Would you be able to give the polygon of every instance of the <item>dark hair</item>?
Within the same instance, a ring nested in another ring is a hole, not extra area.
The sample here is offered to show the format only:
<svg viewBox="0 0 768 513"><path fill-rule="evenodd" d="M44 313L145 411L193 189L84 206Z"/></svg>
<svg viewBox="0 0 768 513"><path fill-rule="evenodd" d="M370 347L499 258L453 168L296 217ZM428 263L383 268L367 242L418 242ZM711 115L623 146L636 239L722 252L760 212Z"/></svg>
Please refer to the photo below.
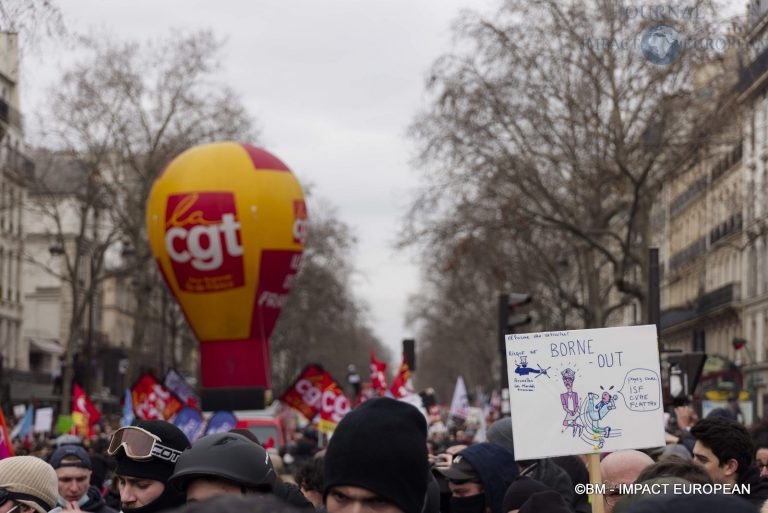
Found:
<svg viewBox="0 0 768 513"><path fill-rule="evenodd" d="M324 462L322 457L314 458L306 462L296 471L294 478L298 486L307 490L323 493L324 487Z"/></svg>
<svg viewBox="0 0 768 513"><path fill-rule="evenodd" d="M660 477L678 477L690 482L690 483L713 484L711 476L700 466L692 462L676 456L670 456L653 464L641 471L635 481L637 483Z"/></svg>
<svg viewBox="0 0 768 513"><path fill-rule="evenodd" d="M737 474L740 481L743 478L753 460L755 451L752 439L746 428L737 421L729 418L721 417L709 417L701 420L691 428L691 435L709 449L718 458L720 467L732 458L738 462Z"/></svg>

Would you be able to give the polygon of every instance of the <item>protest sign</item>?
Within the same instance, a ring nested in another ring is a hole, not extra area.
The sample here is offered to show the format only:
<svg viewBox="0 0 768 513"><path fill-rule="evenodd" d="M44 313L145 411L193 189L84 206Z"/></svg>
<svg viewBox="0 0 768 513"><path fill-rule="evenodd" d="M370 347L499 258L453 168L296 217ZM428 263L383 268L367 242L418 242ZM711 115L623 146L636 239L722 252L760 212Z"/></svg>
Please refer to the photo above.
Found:
<svg viewBox="0 0 768 513"><path fill-rule="evenodd" d="M658 349L655 325L506 335L506 348L515 457L522 460L557 456L608 452L664 446L664 423Z"/></svg>

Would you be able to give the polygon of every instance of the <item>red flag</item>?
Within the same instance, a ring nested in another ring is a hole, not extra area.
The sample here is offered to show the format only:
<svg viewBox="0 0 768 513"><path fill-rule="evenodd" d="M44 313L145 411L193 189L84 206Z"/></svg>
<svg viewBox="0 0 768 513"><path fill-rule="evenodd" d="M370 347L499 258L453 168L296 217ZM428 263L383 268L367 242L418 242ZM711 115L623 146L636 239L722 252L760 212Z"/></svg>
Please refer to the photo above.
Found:
<svg viewBox="0 0 768 513"><path fill-rule="evenodd" d="M319 429L325 432L333 431L340 420L350 409L349 401L338 384L328 372L323 369L321 365L311 364L305 368L294 382L280 398L285 403L298 411L308 419L313 420L316 415L320 414Z"/></svg>
<svg viewBox="0 0 768 513"><path fill-rule="evenodd" d="M14 456L13 450L10 437L8 433L7 426L2 410L0 408L0 459Z"/></svg>
<svg viewBox="0 0 768 513"><path fill-rule="evenodd" d="M136 416L144 420L169 420L184 407L184 403L171 391L150 374L145 372L134 384L131 388L131 395Z"/></svg>
<svg viewBox="0 0 768 513"><path fill-rule="evenodd" d="M311 421L321 409L320 402L325 371L320 365L312 364L306 366L294 382L279 399L300 413L306 418Z"/></svg>
<svg viewBox="0 0 768 513"><path fill-rule="evenodd" d="M371 351L371 361L370 366L371 374L370 383L375 395L377 396L381 396L385 395L387 388L386 369L388 365L384 362L378 361L376 360L374 351Z"/></svg>
<svg viewBox="0 0 768 513"><path fill-rule="evenodd" d="M321 399L320 420L318 424L318 429L323 432L328 433L334 431L338 423L350 409L350 402L337 382L326 371L323 382L323 389Z"/></svg>
<svg viewBox="0 0 768 513"><path fill-rule="evenodd" d="M73 385L73 392L72 415L73 425L77 427L77 434L83 437L90 436L93 432L92 426L100 420L101 414L88 397L84 390L75 382Z"/></svg>
<svg viewBox="0 0 768 513"><path fill-rule="evenodd" d="M413 392L407 387L410 376L410 371L406 359L405 354L403 354L402 362L398 373L393 381L390 391L395 398L401 398Z"/></svg>

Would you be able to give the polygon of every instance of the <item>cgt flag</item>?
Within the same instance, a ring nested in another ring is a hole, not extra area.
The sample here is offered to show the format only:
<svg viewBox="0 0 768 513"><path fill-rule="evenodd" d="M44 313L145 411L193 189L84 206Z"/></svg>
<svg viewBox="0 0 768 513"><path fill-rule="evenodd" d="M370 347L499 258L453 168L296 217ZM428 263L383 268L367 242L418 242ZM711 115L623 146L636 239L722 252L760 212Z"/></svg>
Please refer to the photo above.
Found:
<svg viewBox="0 0 768 513"><path fill-rule="evenodd" d="M131 388L131 394L135 416L144 420L170 420L184 407L184 403L171 391L167 388L149 373L144 373L134 384Z"/></svg>
<svg viewBox="0 0 768 513"><path fill-rule="evenodd" d="M309 364L303 370L291 386L281 395L280 400L303 415L307 419L312 421L320 410L320 398L324 380L325 370L319 364Z"/></svg>
<svg viewBox="0 0 768 513"><path fill-rule="evenodd" d="M325 371L321 398L320 419L318 425L318 429L322 432L329 433L334 431L338 422L351 410L349 400L346 396L341 388L328 372Z"/></svg>
<svg viewBox="0 0 768 513"><path fill-rule="evenodd" d="M73 390L72 417L73 423L77 429L77 434L85 438L93 434L93 425L100 420L101 414L88 397L84 390L77 383L73 383Z"/></svg>
<svg viewBox="0 0 768 513"><path fill-rule="evenodd" d="M387 391L387 384L386 371L387 365L385 362L377 361L375 356L375 352L371 350L370 361L370 368L371 374L370 381L371 387L375 396L384 396Z"/></svg>
<svg viewBox="0 0 768 513"><path fill-rule="evenodd" d="M336 425L350 409L350 404L348 399L341 388L331 375L318 364L309 364L296 380L280 398L284 403L298 411L305 417L311 421L319 414L319 430L326 432L334 431Z"/></svg>
<svg viewBox="0 0 768 513"><path fill-rule="evenodd" d="M393 397L399 399L414 393L409 387L410 371L406 359L405 354L403 354L402 362L398 373L393 381L390 391Z"/></svg>

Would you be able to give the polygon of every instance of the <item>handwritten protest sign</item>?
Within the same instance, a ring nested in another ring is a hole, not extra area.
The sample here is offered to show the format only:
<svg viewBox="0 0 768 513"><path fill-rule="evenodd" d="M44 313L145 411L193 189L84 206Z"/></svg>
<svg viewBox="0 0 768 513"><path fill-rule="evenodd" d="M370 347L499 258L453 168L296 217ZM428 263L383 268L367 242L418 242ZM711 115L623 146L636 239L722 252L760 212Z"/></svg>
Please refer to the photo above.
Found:
<svg viewBox="0 0 768 513"><path fill-rule="evenodd" d="M506 335L506 345L515 456L520 460L566 455L595 453L664 446L665 442L659 359L655 325Z"/></svg>

